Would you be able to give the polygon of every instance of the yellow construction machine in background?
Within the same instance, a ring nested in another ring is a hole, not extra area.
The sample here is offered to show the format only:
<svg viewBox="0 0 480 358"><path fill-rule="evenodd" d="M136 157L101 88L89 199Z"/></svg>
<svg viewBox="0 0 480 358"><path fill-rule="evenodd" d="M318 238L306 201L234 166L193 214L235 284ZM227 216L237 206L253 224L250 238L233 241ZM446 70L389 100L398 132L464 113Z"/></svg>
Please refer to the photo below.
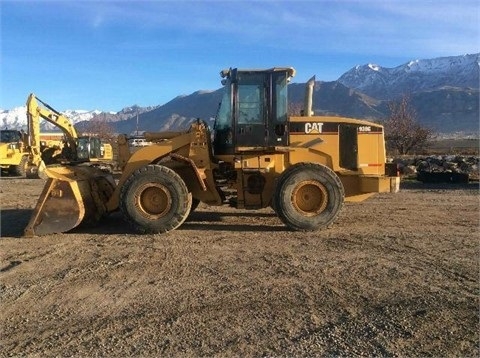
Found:
<svg viewBox="0 0 480 358"><path fill-rule="evenodd" d="M103 143L100 138L93 136L79 136L71 120L38 98L33 93L28 96L27 105L28 133L28 148L30 148L29 159L27 166L29 172L34 172L45 165L60 164L89 163L90 166L98 166L104 168L108 168L113 166L113 153L112 146L107 143ZM63 144L59 147L51 147L43 148L40 136L40 120L45 120L58 128L62 131L64 138Z"/></svg>
<svg viewBox="0 0 480 358"><path fill-rule="evenodd" d="M73 124L68 118L37 98L34 94L30 94L27 101L27 132L6 129L0 131L0 168L9 170L14 175L38 178L38 174L42 172L46 165L79 162L89 162L91 166L97 166L107 170L114 166L112 145L104 142L99 138L94 136L79 136ZM61 130L64 138L62 141L57 140L41 141L40 120L45 120ZM43 103L41 107L38 102Z"/></svg>
<svg viewBox="0 0 480 358"><path fill-rule="evenodd" d="M7 170L11 174L19 176L25 176L27 172L27 166L29 155L27 134L22 131L5 129L6 130L0 130L0 168Z"/></svg>
<svg viewBox="0 0 480 358"><path fill-rule="evenodd" d="M109 176L74 162L46 169L48 180L25 232L28 236L65 232L80 224L101 218L104 214L119 210L135 230L141 233L163 233L178 228L201 201L209 205L230 205L237 208L252 209L271 207L286 226L294 230L308 231L321 229L331 224L339 213L345 201L361 201L378 192L394 192L398 190L400 180L394 167L386 163L383 126L373 122L341 117L312 116L313 83L308 84L303 116L289 116L287 102L288 83L295 73L294 68L274 68L265 70L248 70L230 69L220 72L225 90L217 115L212 138L208 125L199 119L185 132L146 133L145 138L153 144L130 154L126 137L119 138L119 157L122 173L117 183Z"/></svg>

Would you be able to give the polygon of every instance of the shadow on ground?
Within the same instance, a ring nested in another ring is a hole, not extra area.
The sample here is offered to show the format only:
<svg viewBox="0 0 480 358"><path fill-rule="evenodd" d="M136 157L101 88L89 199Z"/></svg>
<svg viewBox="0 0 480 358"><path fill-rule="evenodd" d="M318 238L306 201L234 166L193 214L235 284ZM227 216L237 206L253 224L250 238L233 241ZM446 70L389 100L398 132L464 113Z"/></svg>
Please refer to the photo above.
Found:
<svg viewBox="0 0 480 358"><path fill-rule="evenodd" d="M1 210L0 223L0 237L19 237L23 236L24 230L28 223L33 211L32 209L5 209Z"/></svg>
<svg viewBox="0 0 480 358"><path fill-rule="evenodd" d="M229 212L197 211L190 214L186 221L177 230L186 230L207 231L211 230L222 231L242 232L247 231L285 231L288 229L283 226L273 227L260 224L251 220L253 218L265 218L274 217L275 213L241 212ZM84 223L68 232L74 234L91 234L96 235L100 234L113 235L129 234L131 235L136 233L123 218L121 212L115 212L103 218L98 223ZM0 230L0 237L10 237L19 238L23 236L24 230L28 223L33 212L33 209L6 209L1 211ZM237 218L241 220L237 223L229 223L224 220L229 218ZM242 218L246 219L242 224Z"/></svg>
<svg viewBox="0 0 480 358"><path fill-rule="evenodd" d="M471 181L468 183L424 183L420 181L414 180L410 180L406 179L401 181L400 190L451 190L479 190L479 181Z"/></svg>

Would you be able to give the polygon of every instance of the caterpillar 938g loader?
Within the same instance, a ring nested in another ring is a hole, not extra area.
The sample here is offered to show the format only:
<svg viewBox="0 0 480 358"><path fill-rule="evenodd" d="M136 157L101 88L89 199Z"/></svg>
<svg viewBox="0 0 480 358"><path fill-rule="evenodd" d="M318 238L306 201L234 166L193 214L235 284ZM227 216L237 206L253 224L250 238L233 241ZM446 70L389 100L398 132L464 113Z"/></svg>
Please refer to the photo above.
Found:
<svg viewBox="0 0 480 358"><path fill-rule="evenodd" d="M129 154L125 136L119 138L122 173L117 183L105 175L78 165L66 165L45 170L49 178L25 232L28 236L67 231L81 223L119 209L130 224L140 233L162 233L178 228L200 201L209 205L229 204L237 208L252 209L272 207L283 222L291 229L305 231L316 230L330 225L338 215L345 201L361 201L375 193L397 191L400 181L395 169L386 164L383 126L372 122L342 117L312 116L311 106L314 81L308 83L304 116L288 116L287 85L295 73L294 68L273 68L266 70L249 70L229 69L221 72L225 89L216 119L212 138L208 125L200 120L195 121L186 132L148 133L144 136L154 144Z"/></svg>

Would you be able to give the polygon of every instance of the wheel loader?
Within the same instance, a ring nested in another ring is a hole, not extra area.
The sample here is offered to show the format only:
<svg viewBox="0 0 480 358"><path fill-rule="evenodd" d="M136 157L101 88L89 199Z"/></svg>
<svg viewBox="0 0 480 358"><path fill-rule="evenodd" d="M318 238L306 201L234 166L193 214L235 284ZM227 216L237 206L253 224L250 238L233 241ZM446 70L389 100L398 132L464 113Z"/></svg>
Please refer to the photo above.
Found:
<svg viewBox="0 0 480 358"><path fill-rule="evenodd" d="M336 219L345 201L363 201L375 193L398 191L400 179L394 167L386 163L383 126L373 122L349 118L328 116L314 116L312 112L313 80L307 84L303 115L290 117L287 104L288 83L296 73L292 67L261 70L244 70L233 68L221 71L224 93L218 110L212 134L207 123L199 119L193 122L188 130L175 132L145 133L146 139L154 144L129 154L126 136L120 136L118 142L122 174L118 180L87 167L71 164L46 169L48 180L25 230L27 236L65 232L83 223L90 223L113 211L120 210L128 223L139 233L164 233L178 228L200 202L214 206L227 205L244 209L257 209L271 207L286 226L292 230L311 231L327 227Z"/></svg>
<svg viewBox="0 0 480 358"><path fill-rule="evenodd" d="M0 168L5 169L11 174L19 176L25 176L27 171L27 165L29 156L29 152L27 148L28 142L26 133L16 130L6 129L0 131Z"/></svg>

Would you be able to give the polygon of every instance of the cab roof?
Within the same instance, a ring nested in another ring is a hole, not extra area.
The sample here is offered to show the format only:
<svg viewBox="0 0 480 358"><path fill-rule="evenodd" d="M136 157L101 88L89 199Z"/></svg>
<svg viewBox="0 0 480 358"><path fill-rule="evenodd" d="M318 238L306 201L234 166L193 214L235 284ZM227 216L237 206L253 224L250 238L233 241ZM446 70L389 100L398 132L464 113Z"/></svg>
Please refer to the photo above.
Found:
<svg viewBox="0 0 480 358"><path fill-rule="evenodd" d="M231 76L232 71L253 73L257 72L259 73L280 72L287 72L289 77L294 77L296 73L295 69L292 67L272 67L274 68L266 69L243 69L233 68L225 69L220 72L220 74L222 78L229 77Z"/></svg>

